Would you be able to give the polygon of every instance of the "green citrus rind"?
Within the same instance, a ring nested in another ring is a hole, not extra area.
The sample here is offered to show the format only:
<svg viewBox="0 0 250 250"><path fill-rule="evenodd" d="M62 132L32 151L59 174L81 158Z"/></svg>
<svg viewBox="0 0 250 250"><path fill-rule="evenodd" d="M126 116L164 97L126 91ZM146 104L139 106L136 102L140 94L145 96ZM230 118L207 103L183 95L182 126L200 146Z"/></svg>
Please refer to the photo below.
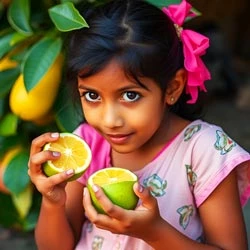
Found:
<svg viewBox="0 0 250 250"><path fill-rule="evenodd" d="M138 181L137 176L133 174L135 179L130 181L125 181L114 183L102 185L101 187L105 194L111 201L112 203L121 207L128 210L134 210L137 205L138 201L138 195L137 197L133 190L133 185ZM96 210L100 213L105 214L105 212L96 198L95 194L92 188L93 184L88 181L87 187L90 193L92 203Z"/></svg>

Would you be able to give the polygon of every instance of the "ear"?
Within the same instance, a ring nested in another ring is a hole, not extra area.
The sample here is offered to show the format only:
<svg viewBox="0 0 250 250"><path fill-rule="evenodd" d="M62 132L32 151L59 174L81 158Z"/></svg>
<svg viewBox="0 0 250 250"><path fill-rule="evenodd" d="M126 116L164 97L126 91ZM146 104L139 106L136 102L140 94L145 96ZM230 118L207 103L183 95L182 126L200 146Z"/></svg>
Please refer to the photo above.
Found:
<svg viewBox="0 0 250 250"><path fill-rule="evenodd" d="M187 74L185 69L181 69L177 71L173 79L170 81L166 90L165 96L165 100L166 104L170 105L174 105L178 100L182 93L185 87L187 79Z"/></svg>

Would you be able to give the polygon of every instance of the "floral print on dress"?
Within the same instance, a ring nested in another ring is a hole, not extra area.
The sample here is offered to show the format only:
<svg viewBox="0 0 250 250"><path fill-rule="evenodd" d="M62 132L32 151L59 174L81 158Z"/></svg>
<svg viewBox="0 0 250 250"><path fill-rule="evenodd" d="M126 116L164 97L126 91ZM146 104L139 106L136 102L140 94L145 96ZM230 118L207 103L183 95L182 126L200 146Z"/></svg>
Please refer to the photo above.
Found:
<svg viewBox="0 0 250 250"><path fill-rule="evenodd" d="M187 227L190 221L190 219L193 214L194 209L192 205L187 205L183 206L177 209L177 212L180 214L179 221L180 226L185 230Z"/></svg>
<svg viewBox="0 0 250 250"><path fill-rule="evenodd" d="M100 236L95 236L93 239L92 246L92 250L101 250L103 244L104 238Z"/></svg>
<svg viewBox="0 0 250 250"><path fill-rule="evenodd" d="M197 180L197 176L196 174L192 169L191 165L185 164L186 168L187 177L189 185L191 188L192 189L193 189L195 185Z"/></svg>
<svg viewBox="0 0 250 250"><path fill-rule="evenodd" d="M236 144L225 132L218 130L216 132L216 143L214 145L216 149L220 151L220 154L223 155L231 151L234 146L235 148Z"/></svg>
<svg viewBox="0 0 250 250"><path fill-rule="evenodd" d="M166 180L162 180L157 174L153 174L153 175L145 179L144 179L143 183L144 187L148 187L149 188L151 193L154 197L158 197L162 196L166 193L165 190L167 186L167 182Z"/></svg>
<svg viewBox="0 0 250 250"><path fill-rule="evenodd" d="M93 224L90 222L86 222L87 224L86 231L90 233L93 231Z"/></svg>
<svg viewBox="0 0 250 250"><path fill-rule="evenodd" d="M193 125L187 128L184 133L184 141L187 141L191 139L194 134L198 132L201 128L201 124L196 124L198 125Z"/></svg>

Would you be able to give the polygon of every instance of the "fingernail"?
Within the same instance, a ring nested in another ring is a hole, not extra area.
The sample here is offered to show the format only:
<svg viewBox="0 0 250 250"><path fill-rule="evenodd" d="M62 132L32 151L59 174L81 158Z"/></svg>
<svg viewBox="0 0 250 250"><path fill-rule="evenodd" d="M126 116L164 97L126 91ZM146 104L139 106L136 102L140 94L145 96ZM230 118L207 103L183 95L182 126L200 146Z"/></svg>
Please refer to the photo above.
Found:
<svg viewBox="0 0 250 250"><path fill-rule="evenodd" d="M52 154L55 158L56 157L60 156L60 152L54 151L53 150Z"/></svg>
<svg viewBox="0 0 250 250"><path fill-rule="evenodd" d="M140 185L139 187L139 191L141 194L144 190L144 187Z"/></svg>
<svg viewBox="0 0 250 250"><path fill-rule="evenodd" d="M53 132L55 133L51 133L51 137L54 138L58 138L59 137L59 133L57 132Z"/></svg>
<svg viewBox="0 0 250 250"><path fill-rule="evenodd" d="M74 172L74 170L73 169L69 169L66 171L66 175L68 175L68 176L73 174Z"/></svg>
<svg viewBox="0 0 250 250"><path fill-rule="evenodd" d="M92 188L94 192L97 192L99 189L99 187L95 185L93 185Z"/></svg>
<svg viewBox="0 0 250 250"><path fill-rule="evenodd" d="M86 186L83 190L83 197L84 195L85 197L87 190Z"/></svg>

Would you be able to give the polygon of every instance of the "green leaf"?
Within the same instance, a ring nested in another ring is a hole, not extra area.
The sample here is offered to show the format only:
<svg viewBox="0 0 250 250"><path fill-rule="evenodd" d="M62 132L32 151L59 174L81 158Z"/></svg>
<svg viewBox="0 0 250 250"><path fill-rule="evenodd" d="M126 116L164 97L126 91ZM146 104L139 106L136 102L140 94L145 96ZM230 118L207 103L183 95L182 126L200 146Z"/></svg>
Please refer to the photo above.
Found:
<svg viewBox="0 0 250 250"><path fill-rule="evenodd" d="M23 191L16 195L17 194L12 194L12 200L19 214L22 219L26 217L29 211L32 204L32 197L33 189L31 185L28 185Z"/></svg>
<svg viewBox="0 0 250 250"><path fill-rule="evenodd" d="M0 80L1 78L0 85L0 97L3 97L7 95L11 89L16 80L20 73L20 71L19 67L17 67L13 69L3 70L5 71L0 71Z"/></svg>
<svg viewBox="0 0 250 250"><path fill-rule="evenodd" d="M72 96L70 96L71 92L68 88L70 88L65 86L64 88L60 89L60 91L58 95L58 99L56 100L55 107L55 118L57 125L61 131L67 132L71 132L76 129L77 126L82 122L83 118L83 114L81 108L81 107L77 101L74 103L72 100Z"/></svg>
<svg viewBox="0 0 250 250"><path fill-rule="evenodd" d="M73 3L71 2L67 2L60 4L53 7L49 9L49 14L51 19L59 31L65 32L69 31L86 27L89 27L87 23L76 8L75 8Z"/></svg>
<svg viewBox="0 0 250 250"><path fill-rule="evenodd" d="M60 0L61 3L72 2L75 4L77 4L81 2L83 0ZM92 1L93 2L96 0L88 0L90 3ZM97 0L99 1L101 0Z"/></svg>
<svg viewBox="0 0 250 250"><path fill-rule="evenodd" d="M17 223L19 217L15 207L13 203L10 195L7 195L0 192L0 224L4 226L4 227L8 227L12 226Z"/></svg>
<svg viewBox="0 0 250 250"><path fill-rule="evenodd" d="M23 191L27 186L30 182L29 175L28 177L27 170L29 156L28 152L21 152L12 158L10 161L5 170L3 180L6 187L13 193L17 195Z"/></svg>
<svg viewBox="0 0 250 250"><path fill-rule="evenodd" d="M191 9L193 13L197 16L201 16L203 14L201 12L196 9L192 7Z"/></svg>
<svg viewBox="0 0 250 250"><path fill-rule="evenodd" d="M34 190L33 193L32 201L32 205L30 210L28 214L22 224L23 229L26 231L30 231L34 229L37 223L38 217L39 217L39 213L41 205L41 200L42 196L38 191Z"/></svg>
<svg viewBox="0 0 250 250"><path fill-rule="evenodd" d="M10 42L10 45L13 45L11 46L15 45L20 42L28 38L27 37L27 36L20 33L16 33L18 32L14 33L12 38Z"/></svg>
<svg viewBox="0 0 250 250"><path fill-rule="evenodd" d="M167 6L175 4L180 4L181 2L181 0L146 0L146 1L159 8L167 7ZM196 14L196 16L200 16L201 14L201 12L200 12L196 9L192 7L191 10L192 12ZM188 21L194 18L195 17L187 17L185 21Z"/></svg>
<svg viewBox="0 0 250 250"><path fill-rule="evenodd" d="M155 6L160 8L165 7L172 4L178 4L182 1L180 0L145 0Z"/></svg>
<svg viewBox="0 0 250 250"><path fill-rule="evenodd" d="M11 43L14 33L9 33L11 34L8 34L4 36L3 35L0 39L0 58L2 58L7 52L11 50L12 46L11 47Z"/></svg>
<svg viewBox="0 0 250 250"><path fill-rule="evenodd" d="M45 37L45 38L41 40L32 47L24 63L23 70L24 80L25 86L27 90L28 91L32 90L47 72L59 54L61 50L62 46L62 42L61 38L53 38Z"/></svg>
<svg viewBox="0 0 250 250"><path fill-rule="evenodd" d="M8 20L13 29L14 29L19 32L26 35L30 35L33 33L29 23L30 15L30 1L28 0L13 0L10 5L8 9L8 13L7 14Z"/></svg>
<svg viewBox="0 0 250 250"><path fill-rule="evenodd" d="M2 118L4 113L5 113L6 105L6 99L0 97L0 120ZM1 145L1 141L0 143Z"/></svg>
<svg viewBox="0 0 250 250"><path fill-rule="evenodd" d="M20 134L18 135L17 135L5 137L0 136L0 158L3 157L6 152L12 148L17 146L18 145L23 145L21 141L22 138L20 138Z"/></svg>
<svg viewBox="0 0 250 250"><path fill-rule="evenodd" d="M0 121L0 136L10 136L16 134L18 122L18 118L15 114L11 113L7 113Z"/></svg>

